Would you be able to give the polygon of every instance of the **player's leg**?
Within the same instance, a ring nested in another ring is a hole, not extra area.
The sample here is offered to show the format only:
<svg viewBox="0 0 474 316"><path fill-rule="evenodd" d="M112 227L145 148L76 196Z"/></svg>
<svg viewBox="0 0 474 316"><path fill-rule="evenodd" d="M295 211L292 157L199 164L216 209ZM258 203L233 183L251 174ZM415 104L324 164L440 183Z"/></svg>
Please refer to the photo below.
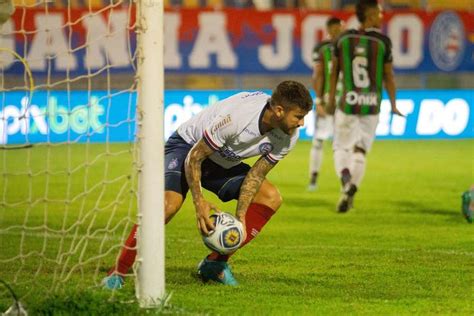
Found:
<svg viewBox="0 0 474 316"><path fill-rule="evenodd" d="M346 212L353 207L353 203L355 195L358 190L366 169L366 155L369 151L373 143L375 137L375 133L378 122L378 115L368 115L364 116L357 116L357 120L358 122L355 134L359 137L353 148L351 155L350 175L351 174L350 182L346 183L343 194L342 194L338 204L338 212Z"/></svg>
<svg viewBox="0 0 474 316"><path fill-rule="evenodd" d="M351 158L351 169L350 167L352 177L351 181L357 188L359 187L363 177L365 173L366 165L366 150L362 147L355 145L353 151Z"/></svg>
<svg viewBox="0 0 474 316"><path fill-rule="evenodd" d="M124 283L124 277L130 270L135 260L137 253L137 231L138 225L134 224L130 233L126 240L114 267L109 270L108 275L103 281L103 285L107 288L112 289L116 289L121 288ZM181 207L183 202L183 196L177 192L169 191L165 191L165 223L168 223Z"/></svg>
<svg viewBox="0 0 474 316"><path fill-rule="evenodd" d="M310 179L308 187L308 191L315 191L317 187L317 180L321 166L323 157L323 139L319 136L322 131L324 118L316 117L315 122L315 127L313 136L312 141L312 145L310 150L309 165L309 173Z"/></svg>
<svg viewBox="0 0 474 316"><path fill-rule="evenodd" d="M278 189L271 183L265 179L255 197L247 210L246 217L246 227L247 235L246 239L241 247L247 244L257 236L275 213L276 213L282 203L282 198Z"/></svg>
<svg viewBox="0 0 474 316"><path fill-rule="evenodd" d="M256 237L256 236L275 213L281 205L282 201L281 195L276 187L267 180L264 180L254 199L247 210L246 217L246 225L247 237L242 246L247 244ZM225 202L234 199L238 199L242 183L250 167L243 163L233 168L224 170L220 167L207 160L203 163L202 168L206 170L202 183L203 187L217 194L220 199ZM228 285L236 285L237 283L227 263L230 257L229 255L221 255L216 252L212 252L198 265L198 272L203 280L211 279L220 283Z"/></svg>
<svg viewBox="0 0 474 316"><path fill-rule="evenodd" d="M165 146L165 192L164 196L165 200L165 223L168 223L181 207L188 188L184 173L184 162L191 146L186 143L177 134L173 134L168 140ZM135 261L137 251L136 247L137 241L136 235L138 226L135 224L125 242L117 259L115 266L110 269L107 276L102 281L104 287L111 289L116 289L121 288L124 282L124 277L129 271Z"/></svg>
<svg viewBox="0 0 474 316"><path fill-rule="evenodd" d="M378 115L369 115L360 117L359 129L359 133L360 137L356 144L355 144L351 158L351 166L352 182L358 189L360 185L365 174L366 168L366 157L372 146L373 142L375 138L375 133L378 122Z"/></svg>
<svg viewBox="0 0 474 316"><path fill-rule="evenodd" d="M356 131L357 129L357 119L355 115L348 115L337 109L335 115L333 148L334 158L334 162L336 173L341 180L343 190L351 180L350 166L352 149L357 139Z"/></svg>

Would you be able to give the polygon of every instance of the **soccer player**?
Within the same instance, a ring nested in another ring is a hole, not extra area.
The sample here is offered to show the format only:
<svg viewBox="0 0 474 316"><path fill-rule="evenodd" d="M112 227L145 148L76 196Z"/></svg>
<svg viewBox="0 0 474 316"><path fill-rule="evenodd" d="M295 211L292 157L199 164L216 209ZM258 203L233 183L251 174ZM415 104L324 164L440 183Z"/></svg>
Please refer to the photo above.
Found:
<svg viewBox="0 0 474 316"><path fill-rule="evenodd" d="M296 144L298 137L298 128L304 125L304 117L312 109L312 99L308 90L300 83L293 81L284 81L277 86L271 96L261 92L242 92L218 102L202 111L179 127L165 144L165 220L167 224L181 207L189 189L192 196L196 213L197 226L201 234L208 235L214 227L209 217L211 210L218 209L203 197L202 187L213 192L224 202L234 199L238 200L236 212L237 219L241 221L246 229L244 245L251 241L276 212L282 203L282 199L277 188L265 178L268 173ZM212 252L198 265L198 273L204 281L211 280L228 285L237 284L228 264L229 256ZM103 281L105 287L112 289L119 288L123 285L123 275L127 273L135 259L136 252L135 225L122 250L117 264ZM252 167L242 162L244 158L261 156Z"/></svg>
<svg viewBox="0 0 474 316"><path fill-rule="evenodd" d="M312 80L314 90L316 94L315 128L312 141L312 146L310 152L309 166L310 180L308 187L308 191L315 191L317 187L317 179L321 167L323 156L323 141L328 139L333 136L334 120L333 115L326 113L325 109L329 96L330 76L332 65L332 59L333 43L341 33L342 29L342 24L341 20L335 17L330 17L326 23L328 39L321 42L313 48L313 61L314 63ZM338 82L338 90L340 93L342 87Z"/></svg>
<svg viewBox="0 0 474 316"><path fill-rule="evenodd" d="M379 31L382 24L382 11L376 1L360 1L356 6L356 14L361 26L358 30L352 29L345 32L339 37L334 47L333 68L331 80L328 111L332 113L335 109L336 86L339 70L343 75L343 93L339 101L335 115L335 132L333 144L335 168L342 184L342 193L336 209L340 212L347 212L353 205L353 200L363 178L366 166L366 154L370 151L375 135L379 115L382 92L382 83L384 83L390 100L392 113L402 115L396 107L395 94L396 90L394 80L390 39Z"/></svg>

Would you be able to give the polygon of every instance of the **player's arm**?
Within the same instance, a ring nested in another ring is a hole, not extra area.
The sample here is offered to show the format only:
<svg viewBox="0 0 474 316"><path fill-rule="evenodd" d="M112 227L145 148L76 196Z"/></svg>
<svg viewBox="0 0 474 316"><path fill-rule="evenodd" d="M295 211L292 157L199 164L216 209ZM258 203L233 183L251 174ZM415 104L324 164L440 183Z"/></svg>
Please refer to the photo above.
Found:
<svg viewBox="0 0 474 316"><path fill-rule="evenodd" d="M339 73L339 62L337 57L333 55L332 58L332 70L330 76L330 86L329 99L327 107L327 112L331 114L334 114L336 106L335 101L336 92L337 84Z"/></svg>
<svg viewBox="0 0 474 316"><path fill-rule="evenodd" d="M236 216L241 222L245 224L245 216L248 208L250 204L254 198L267 174L273 168L275 164L271 163L265 157L261 157L252 167L249 171L244 180L240 189L240 193L237 205Z"/></svg>
<svg viewBox="0 0 474 316"><path fill-rule="evenodd" d="M323 94L324 82L325 73L324 72L324 65L321 61L317 61L314 63L312 80L313 82L313 87L316 94L316 111L318 115L318 116L323 117L326 115L324 108L324 98Z"/></svg>
<svg viewBox="0 0 474 316"><path fill-rule="evenodd" d="M393 65L390 61L390 63L385 63L384 66L384 85L390 100L392 113L397 115L404 116L398 109L396 106L396 88L395 84L393 68Z"/></svg>
<svg viewBox="0 0 474 316"><path fill-rule="evenodd" d="M211 208L212 209L217 210L217 208L212 204L204 199L201 186L201 163L215 151L207 145L205 141L201 138L193 147L188 154L185 163L185 173L187 182L191 192L194 205L196 210L197 224L198 228L203 235L208 235L210 231L214 229L214 226L209 218Z"/></svg>

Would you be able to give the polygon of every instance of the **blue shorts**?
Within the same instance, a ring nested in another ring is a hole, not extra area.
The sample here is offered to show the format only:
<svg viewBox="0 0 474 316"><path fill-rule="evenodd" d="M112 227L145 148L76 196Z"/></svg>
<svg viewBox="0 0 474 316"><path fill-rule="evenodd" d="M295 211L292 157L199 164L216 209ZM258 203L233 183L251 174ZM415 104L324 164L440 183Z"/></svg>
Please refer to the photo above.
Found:
<svg viewBox="0 0 474 316"><path fill-rule="evenodd" d="M206 189L214 193L224 202L234 199L238 199L241 185L249 170L250 166L242 162L238 165L228 169L223 168L209 159L205 159L201 166L201 185ZM189 189L186 179L184 169L184 163L189 151L191 150L192 146L184 141L179 134L175 132L167 141L165 145L165 190L180 193L184 198Z"/></svg>

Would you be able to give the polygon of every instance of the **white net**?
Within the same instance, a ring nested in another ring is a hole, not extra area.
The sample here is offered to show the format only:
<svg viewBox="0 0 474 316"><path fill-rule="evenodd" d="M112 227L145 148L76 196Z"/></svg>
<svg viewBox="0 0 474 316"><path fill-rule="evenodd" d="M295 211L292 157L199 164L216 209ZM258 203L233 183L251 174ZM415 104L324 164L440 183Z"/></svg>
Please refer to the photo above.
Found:
<svg viewBox="0 0 474 316"><path fill-rule="evenodd" d="M0 29L0 279L11 286L19 297L26 302L37 301L51 294L72 289L98 287L107 267L113 265L122 244L136 219L137 183L137 153L135 146L136 79L135 12L134 3L123 1L111 1L106 4L91 0L85 2L73 1L41 2L26 0L17 0L15 13ZM0 284L0 312L12 303L8 290Z"/></svg>

